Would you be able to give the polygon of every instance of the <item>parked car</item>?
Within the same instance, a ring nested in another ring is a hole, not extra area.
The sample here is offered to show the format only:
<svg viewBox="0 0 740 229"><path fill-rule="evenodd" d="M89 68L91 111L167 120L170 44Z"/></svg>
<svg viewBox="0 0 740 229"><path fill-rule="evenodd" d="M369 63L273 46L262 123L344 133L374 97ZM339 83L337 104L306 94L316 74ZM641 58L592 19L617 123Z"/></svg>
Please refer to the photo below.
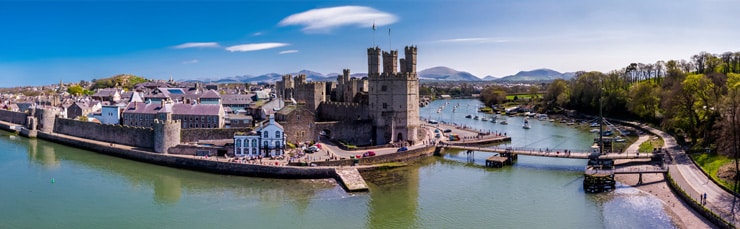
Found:
<svg viewBox="0 0 740 229"><path fill-rule="evenodd" d="M373 151L368 151L364 153L363 156L364 157L374 156L377 154Z"/></svg>
<svg viewBox="0 0 740 229"><path fill-rule="evenodd" d="M405 146L399 148L398 147L397 152L403 152L408 150L409 149Z"/></svg>
<svg viewBox="0 0 740 229"><path fill-rule="evenodd" d="M453 131L450 129L446 129L442 132L447 133L449 133Z"/></svg>

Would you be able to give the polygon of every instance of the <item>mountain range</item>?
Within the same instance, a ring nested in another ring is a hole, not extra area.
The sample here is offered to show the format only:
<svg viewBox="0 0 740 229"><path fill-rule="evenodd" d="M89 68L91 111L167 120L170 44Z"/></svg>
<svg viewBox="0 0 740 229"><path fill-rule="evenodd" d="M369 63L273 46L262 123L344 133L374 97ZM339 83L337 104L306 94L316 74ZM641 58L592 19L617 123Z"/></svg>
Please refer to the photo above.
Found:
<svg viewBox="0 0 740 229"><path fill-rule="evenodd" d="M545 68L528 71L521 71L516 74L498 78L490 75L481 78L464 71L460 71L447 67L440 66L422 70L418 72L418 76L421 81L480 81L505 82L535 82L550 81L560 78L568 80L575 76L574 72L561 73L557 71ZM228 77L217 79L191 80L186 80L186 82L194 82L198 81L203 82L226 83L245 83L268 82L273 83L281 80L284 74L274 73L268 73L260 75L247 75ZM294 75L305 74L308 81L335 81L339 73L329 73L325 75L318 72L307 70L302 70L298 72L287 74ZM355 73L350 76L360 78L368 76L365 73Z"/></svg>

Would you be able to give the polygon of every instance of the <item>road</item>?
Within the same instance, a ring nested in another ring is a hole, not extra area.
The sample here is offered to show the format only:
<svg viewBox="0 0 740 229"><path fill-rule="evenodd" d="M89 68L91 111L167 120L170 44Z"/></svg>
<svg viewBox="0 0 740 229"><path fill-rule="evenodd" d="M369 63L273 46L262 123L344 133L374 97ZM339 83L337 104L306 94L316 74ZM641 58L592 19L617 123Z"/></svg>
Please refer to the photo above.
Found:
<svg viewBox="0 0 740 229"><path fill-rule="evenodd" d="M707 199L705 206L736 226L740 226L737 219L740 219L740 214L737 213L740 211L740 204L735 204L735 209L734 214L730 214L733 206L733 195L721 188L713 182L693 163L689 157L672 136L660 130L644 125L639 126L654 134L659 136L664 140L665 148L673 159L673 163L669 165L669 172L671 176L679 186L695 200L700 201L700 195L706 193Z"/></svg>

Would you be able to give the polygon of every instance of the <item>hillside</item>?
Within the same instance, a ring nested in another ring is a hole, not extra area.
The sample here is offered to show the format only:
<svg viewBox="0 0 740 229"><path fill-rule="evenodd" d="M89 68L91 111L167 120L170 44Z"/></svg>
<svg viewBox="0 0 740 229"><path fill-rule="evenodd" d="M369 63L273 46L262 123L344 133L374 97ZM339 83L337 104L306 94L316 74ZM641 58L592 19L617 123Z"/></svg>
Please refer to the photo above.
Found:
<svg viewBox="0 0 740 229"><path fill-rule="evenodd" d="M558 78L567 80L573 78L575 75L575 73L561 73L557 71L549 69L544 68L528 71L521 71L514 75L507 76L494 80L494 82L522 82L545 81L551 81Z"/></svg>
<svg viewBox="0 0 740 229"><path fill-rule="evenodd" d="M119 86L131 90L137 84L149 81L145 78L133 75L127 74L122 74L111 77L100 79L95 80L91 90L106 88L113 88Z"/></svg>
<svg viewBox="0 0 740 229"><path fill-rule="evenodd" d="M417 72L420 79L432 80L449 81L481 81L481 79L467 72L462 71L458 71L447 67L439 66L431 68Z"/></svg>

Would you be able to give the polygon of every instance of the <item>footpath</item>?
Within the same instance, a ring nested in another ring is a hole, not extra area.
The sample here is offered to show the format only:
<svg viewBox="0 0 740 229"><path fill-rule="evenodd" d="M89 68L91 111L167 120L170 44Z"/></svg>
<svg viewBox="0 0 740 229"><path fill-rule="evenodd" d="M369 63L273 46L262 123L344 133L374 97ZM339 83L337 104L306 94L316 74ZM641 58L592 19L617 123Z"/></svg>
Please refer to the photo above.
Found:
<svg viewBox="0 0 740 229"><path fill-rule="evenodd" d="M715 183L693 162L672 136L660 130L644 125L637 123L630 123L660 137L664 140L664 147L667 151L669 156L673 159L671 164L669 164L669 175L681 191L683 191L693 203L688 204L697 206L704 207L729 224L723 227L736 227L740 226L740 198L733 204L735 196ZM717 222L707 215L708 220L712 221L719 226L723 226L722 222Z"/></svg>

